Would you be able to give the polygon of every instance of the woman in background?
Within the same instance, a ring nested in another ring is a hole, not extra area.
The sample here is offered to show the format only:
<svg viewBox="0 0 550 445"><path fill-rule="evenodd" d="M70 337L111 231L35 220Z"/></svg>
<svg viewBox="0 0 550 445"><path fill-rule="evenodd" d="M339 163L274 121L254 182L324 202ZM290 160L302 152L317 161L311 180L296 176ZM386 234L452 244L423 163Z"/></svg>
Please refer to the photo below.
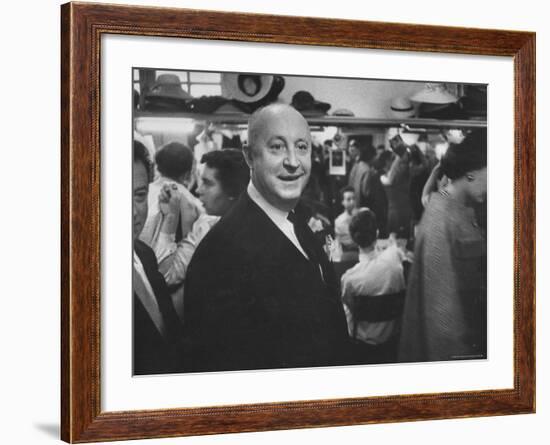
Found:
<svg viewBox="0 0 550 445"><path fill-rule="evenodd" d="M432 195L419 225L415 246L414 262L410 274L404 311L399 362L486 358L486 238L477 218L475 209L486 205L487 174L486 169L486 132L480 130L471 134L459 144L451 145L441 162L441 171L450 181L445 187Z"/></svg>

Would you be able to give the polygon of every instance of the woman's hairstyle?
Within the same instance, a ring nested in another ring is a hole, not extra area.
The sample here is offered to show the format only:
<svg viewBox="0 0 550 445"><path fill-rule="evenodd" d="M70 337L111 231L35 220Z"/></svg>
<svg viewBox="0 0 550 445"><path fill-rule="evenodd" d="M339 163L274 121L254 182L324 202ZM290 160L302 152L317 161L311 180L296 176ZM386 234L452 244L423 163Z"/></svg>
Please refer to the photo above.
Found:
<svg viewBox="0 0 550 445"><path fill-rule="evenodd" d="M186 175L191 171L193 164L193 152L184 144L177 142L170 142L161 147L157 152L155 156L155 162L160 173L162 175L173 180L178 180L182 175Z"/></svg>
<svg viewBox="0 0 550 445"><path fill-rule="evenodd" d="M224 192L230 197L236 198L245 190L250 179L250 171L248 166L245 161L242 151L233 149L224 149L209 152L203 155L200 162L206 164L208 167L216 170L216 176L219 181Z"/></svg>
<svg viewBox="0 0 550 445"><path fill-rule="evenodd" d="M148 176L149 181L153 180L152 179L152 164L150 160L148 151L144 144L134 139L133 144L133 162L142 162L146 169Z"/></svg>
<svg viewBox="0 0 550 445"><path fill-rule="evenodd" d="M487 134L485 129L476 129L466 136L466 137L460 144L451 144L447 151L441 160L441 170L446 176L452 180L460 178L464 176L469 172L481 169L487 166Z"/></svg>
<svg viewBox="0 0 550 445"><path fill-rule="evenodd" d="M349 225L349 229L352 240L359 246L363 248L370 246L377 238L377 228L376 215L369 208L360 208L352 218Z"/></svg>

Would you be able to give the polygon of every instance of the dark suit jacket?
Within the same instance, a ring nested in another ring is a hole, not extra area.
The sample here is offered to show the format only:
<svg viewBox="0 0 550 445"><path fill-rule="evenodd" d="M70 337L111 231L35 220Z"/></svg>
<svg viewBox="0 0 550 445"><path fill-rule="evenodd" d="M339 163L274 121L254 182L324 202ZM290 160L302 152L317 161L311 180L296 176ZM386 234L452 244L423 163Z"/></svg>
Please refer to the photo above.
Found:
<svg viewBox="0 0 550 445"><path fill-rule="evenodd" d="M134 248L144 268L146 275L158 301L168 335L166 339L161 336L142 303L135 293L133 297L133 367L135 375L166 373L176 372L179 368L182 354L181 347L181 327L163 276L158 270L157 260L152 249L140 240L135 240Z"/></svg>
<svg viewBox="0 0 550 445"><path fill-rule="evenodd" d="M323 281L318 268L305 258L245 192L230 211L216 224L199 245L191 261L186 278L184 307L187 371L233 370L337 365L347 361L349 343L345 318L334 273L320 245L309 228L307 235L322 259Z"/></svg>

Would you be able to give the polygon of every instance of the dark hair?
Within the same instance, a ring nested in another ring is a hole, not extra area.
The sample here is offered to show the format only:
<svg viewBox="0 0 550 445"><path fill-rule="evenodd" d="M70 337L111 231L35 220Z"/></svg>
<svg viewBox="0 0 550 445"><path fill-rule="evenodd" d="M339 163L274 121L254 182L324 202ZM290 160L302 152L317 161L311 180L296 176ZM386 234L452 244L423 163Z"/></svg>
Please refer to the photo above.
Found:
<svg viewBox="0 0 550 445"><path fill-rule="evenodd" d="M441 160L441 170L449 179L457 179L463 177L469 172L481 169L487 165L487 137L485 129L479 129L472 131L460 144L451 144L447 151Z"/></svg>
<svg viewBox="0 0 550 445"><path fill-rule="evenodd" d="M391 160L392 160L393 154L390 150L385 150L376 157L373 163L373 167L381 174L385 172L387 162Z"/></svg>
<svg viewBox="0 0 550 445"><path fill-rule="evenodd" d="M372 143L372 135L354 135L351 139L355 141L356 148L359 152L359 161L369 162L376 156L377 152Z"/></svg>
<svg viewBox="0 0 550 445"><path fill-rule="evenodd" d="M193 163L193 152L188 147L181 143L177 142L170 142L161 147L157 152L155 156L155 160L157 168L161 175L171 179L176 180L191 171Z"/></svg>
<svg viewBox="0 0 550 445"><path fill-rule="evenodd" d="M250 177L250 171L248 166L245 161L242 151L233 149L225 149L221 150L214 150L203 155L201 159L201 163L205 163L210 168L216 169L216 176L220 183L225 193L230 197L238 197L247 187Z"/></svg>
<svg viewBox="0 0 550 445"><path fill-rule="evenodd" d="M345 192L353 192L355 195L355 191L354 187L348 185L340 189L340 193L339 191L340 196L340 200L343 200Z"/></svg>
<svg viewBox="0 0 550 445"><path fill-rule="evenodd" d="M376 215L370 209L362 208L352 217L349 225L349 229L352 240L359 246L363 248L371 245L377 238L377 226Z"/></svg>
<svg viewBox="0 0 550 445"><path fill-rule="evenodd" d="M134 139L133 144L133 162L142 162L146 169L148 176L149 181L153 180L152 179L152 164L150 160L148 151L144 144Z"/></svg>

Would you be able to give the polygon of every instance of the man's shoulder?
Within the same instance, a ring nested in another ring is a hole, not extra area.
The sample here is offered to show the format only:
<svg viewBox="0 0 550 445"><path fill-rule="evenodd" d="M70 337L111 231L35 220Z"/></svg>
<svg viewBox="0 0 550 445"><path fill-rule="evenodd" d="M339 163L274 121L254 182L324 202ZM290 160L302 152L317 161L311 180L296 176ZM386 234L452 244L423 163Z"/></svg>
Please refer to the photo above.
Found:
<svg viewBox="0 0 550 445"><path fill-rule="evenodd" d="M349 215L345 211L343 212L335 218L335 224L337 224L346 223L349 218Z"/></svg>
<svg viewBox="0 0 550 445"><path fill-rule="evenodd" d="M267 236L266 232L261 229L265 223L264 219L252 208L250 202L246 202L246 198L240 199L233 208L216 223L203 239L198 246L194 256L200 257L205 256L212 258L216 255L225 255L217 260L228 262L242 260L236 255L243 255L250 251L260 249L262 244L262 235Z"/></svg>

